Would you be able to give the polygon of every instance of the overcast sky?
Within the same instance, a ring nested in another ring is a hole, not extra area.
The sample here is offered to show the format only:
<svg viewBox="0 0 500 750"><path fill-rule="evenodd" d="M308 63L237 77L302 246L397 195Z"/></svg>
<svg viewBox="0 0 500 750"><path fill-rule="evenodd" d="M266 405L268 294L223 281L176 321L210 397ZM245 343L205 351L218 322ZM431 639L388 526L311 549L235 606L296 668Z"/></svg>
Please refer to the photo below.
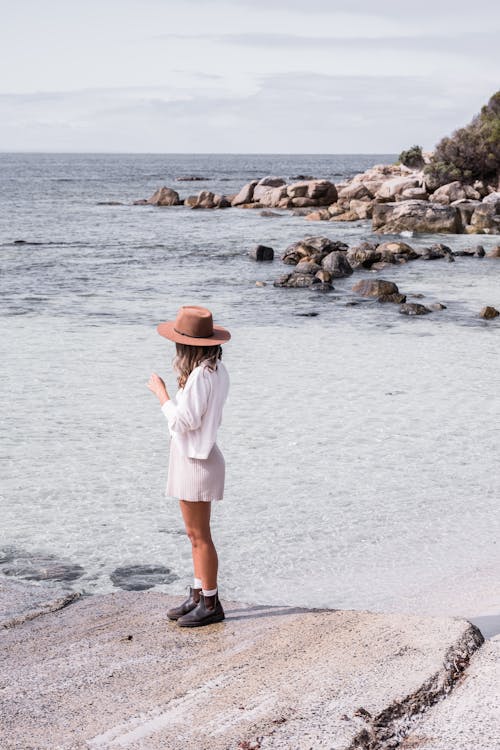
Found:
<svg viewBox="0 0 500 750"><path fill-rule="evenodd" d="M486 0L480 3L443 1L365 0L159 0L0 0L0 151L343 153L394 153L415 143L431 149L440 137L467 123L500 85L500 3Z"/></svg>

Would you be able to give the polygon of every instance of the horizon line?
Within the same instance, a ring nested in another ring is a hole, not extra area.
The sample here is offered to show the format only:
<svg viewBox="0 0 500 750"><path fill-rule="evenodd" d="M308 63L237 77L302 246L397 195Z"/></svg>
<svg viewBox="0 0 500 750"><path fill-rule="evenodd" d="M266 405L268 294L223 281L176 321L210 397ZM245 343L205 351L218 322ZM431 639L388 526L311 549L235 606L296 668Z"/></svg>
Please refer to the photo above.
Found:
<svg viewBox="0 0 500 750"><path fill-rule="evenodd" d="M270 152L245 152L241 151L221 152L217 151L211 152L175 152L137 151L63 151L49 150L45 151L29 150L9 150L5 151L0 151L0 155L22 154L29 155L132 155L145 156L149 155L154 156L379 156L391 156L398 152L373 151L353 152Z"/></svg>

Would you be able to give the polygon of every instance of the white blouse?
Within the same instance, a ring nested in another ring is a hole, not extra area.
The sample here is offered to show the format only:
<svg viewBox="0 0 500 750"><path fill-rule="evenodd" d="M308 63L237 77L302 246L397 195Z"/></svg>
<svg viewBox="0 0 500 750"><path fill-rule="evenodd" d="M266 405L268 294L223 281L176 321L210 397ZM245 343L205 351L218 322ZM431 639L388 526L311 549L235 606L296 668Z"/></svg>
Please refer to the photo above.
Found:
<svg viewBox="0 0 500 750"><path fill-rule="evenodd" d="M167 400L161 408L167 420L171 438L175 439L182 454L189 457L206 459L209 455L216 440L217 430L222 420L222 412L229 388L229 376L226 368L222 361L218 360L216 370L211 371L204 361L194 368L188 377L184 387L179 389L174 399Z"/></svg>

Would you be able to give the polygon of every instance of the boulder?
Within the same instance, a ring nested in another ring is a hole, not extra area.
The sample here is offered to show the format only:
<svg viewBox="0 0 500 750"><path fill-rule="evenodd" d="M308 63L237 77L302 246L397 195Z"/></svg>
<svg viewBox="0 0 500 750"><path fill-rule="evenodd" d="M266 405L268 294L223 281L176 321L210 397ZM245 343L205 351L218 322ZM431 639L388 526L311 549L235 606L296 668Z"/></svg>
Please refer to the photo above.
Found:
<svg viewBox="0 0 500 750"><path fill-rule="evenodd" d="M313 261L307 259L303 259L296 265L295 269L295 273L304 273L315 274L321 270L321 266L317 263Z"/></svg>
<svg viewBox="0 0 500 750"><path fill-rule="evenodd" d="M320 236L309 236L287 247L281 256L282 262L292 265L296 265L301 259L306 258L315 262L320 263L326 255L334 251L345 251L349 248L345 243Z"/></svg>
<svg viewBox="0 0 500 750"><path fill-rule="evenodd" d="M496 207L494 203L488 203L482 202L474 211L470 221L471 233L488 233L495 234L500 232L500 215L496 213Z"/></svg>
<svg viewBox="0 0 500 750"><path fill-rule="evenodd" d="M251 203L253 199L253 195L255 187L259 182L255 179L253 182L247 183L233 199L232 202L232 206L240 206Z"/></svg>
<svg viewBox="0 0 500 750"><path fill-rule="evenodd" d="M301 208L308 207L312 207L316 204L311 198L305 197L294 197L289 199L293 207L297 207Z"/></svg>
<svg viewBox="0 0 500 750"><path fill-rule="evenodd" d="M442 303L438 302L437 302L429 305L429 308L434 311L439 311L445 309L447 309L447 306Z"/></svg>
<svg viewBox="0 0 500 750"><path fill-rule="evenodd" d="M254 187L253 200L254 202L258 202L261 206L268 207L277 207L282 199L287 197L286 186L270 186L258 184Z"/></svg>
<svg viewBox="0 0 500 750"><path fill-rule="evenodd" d="M441 186L429 196L429 201L449 205L456 201L468 199L479 200L481 197L480 193L469 185L463 184L459 181L455 181Z"/></svg>
<svg viewBox="0 0 500 750"><path fill-rule="evenodd" d="M429 308L422 304L418 303L402 303L398 311L402 314L413 316L426 314L431 312L430 308Z"/></svg>
<svg viewBox="0 0 500 750"><path fill-rule="evenodd" d="M315 276L320 282L325 283L329 283L331 280L332 276L329 271L326 270L322 268L316 272Z"/></svg>
<svg viewBox="0 0 500 750"><path fill-rule="evenodd" d="M329 220L335 222L343 222L345 221L350 222L359 220L358 214L353 211L348 210L338 214L331 215Z"/></svg>
<svg viewBox="0 0 500 750"><path fill-rule="evenodd" d="M459 250L454 250L454 255L459 256L465 256L484 257L486 253L484 247L481 245L477 245L477 246L466 248Z"/></svg>
<svg viewBox="0 0 500 750"><path fill-rule="evenodd" d="M171 206L180 204L179 194L174 190L170 188L163 186L152 195L147 201L148 204L158 206Z"/></svg>
<svg viewBox="0 0 500 750"><path fill-rule="evenodd" d="M320 280L315 278L312 274L298 273L293 272L282 276L281 276L272 283L275 286L293 288L302 288L311 286L313 284L319 284Z"/></svg>
<svg viewBox="0 0 500 750"><path fill-rule="evenodd" d="M362 242L360 245L349 248L346 255L348 262L353 269L364 268L371 268L374 263L381 261L381 255L377 250L377 246L372 243L366 242Z"/></svg>
<svg viewBox="0 0 500 750"><path fill-rule="evenodd" d="M257 184L259 186L270 187L274 188L284 186L287 182L282 178L274 176L266 176L258 181Z"/></svg>
<svg viewBox="0 0 500 750"><path fill-rule="evenodd" d="M355 214L357 219L362 220L369 219L372 217L373 207L373 201L356 199L352 199L349 203L349 212Z"/></svg>
<svg viewBox="0 0 500 750"><path fill-rule="evenodd" d="M333 251L326 256L325 256L321 262L322 268L329 273L331 278L341 278L346 277L352 274L353 270L344 252Z"/></svg>
<svg viewBox="0 0 500 750"><path fill-rule="evenodd" d="M225 208L230 207L231 205L230 201L224 196L208 191L202 191L196 196L189 196L184 202L184 204L189 206L194 209L202 209Z"/></svg>
<svg viewBox="0 0 500 750"><path fill-rule="evenodd" d="M308 181L300 181L302 182L293 183L287 187L287 195L291 198L303 198L307 196L308 188Z"/></svg>
<svg viewBox="0 0 500 750"><path fill-rule="evenodd" d="M210 209L214 208L217 204L217 198L213 192L209 191L201 191L198 195L195 203L191 207L195 209ZM218 198L220 199L220 195Z"/></svg>
<svg viewBox="0 0 500 750"><path fill-rule="evenodd" d="M481 201L475 200L469 200L459 200L451 204L457 208L460 213L461 222L464 227L469 224L470 224L472 216L474 212L478 207L482 205Z"/></svg>
<svg viewBox="0 0 500 750"><path fill-rule="evenodd" d="M438 233L459 233L462 228L459 210L455 207L415 200L405 201L406 202L383 203L375 204L373 209L372 230L382 233L399 233L403 231Z"/></svg>
<svg viewBox="0 0 500 750"><path fill-rule="evenodd" d="M500 194L499 190L494 192L490 193L483 198L483 204L494 205L496 213L500 213Z"/></svg>
<svg viewBox="0 0 500 750"><path fill-rule="evenodd" d="M426 248L418 248L417 253L419 258L425 260L441 259L446 257L449 260L453 262L454 260L453 253L451 249L447 246L441 243L436 243Z"/></svg>
<svg viewBox="0 0 500 750"><path fill-rule="evenodd" d="M491 306L486 306L481 309L481 310L479 314L481 318L488 319L492 319L500 315L500 313L495 307Z"/></svg>
<svg viewBox="0 0 500 750"><path fill-rule="evenodd" d="M337 191L334 184L327 180L313 180L308 183L307 197L308 197L316 201L318 205L322 205L326 206L334 203L337 199Z"/></svg>
<svg viewBox="0 0 500 750"><path fill-rule="evenodd" d="M424 186L421 187L414 187L403 190L400 194L396 195L396 199L397 201L417 199L415 200L428 200L429 196Z"/></svg>
<svg viewBox="0 0 500 750"><path fill-rule="evenodd" d="M357 282L351 289L362 296L371 297L380 297L384 295L396 294L400 291L395 283L382 279L364 279Z"/></svg>
<svg viewBox="0 0 500 750"><path fill-rule="evenodd" d="M251 248L249 252L249 256L253 259L257 261L272 261L274 258L274 251L272 247L266 246L260 244L256 244Z"/></svg>
<svg viewBox="0 0 500 750"><path fill-rule="evenodd" d="M486 255L486 257L491 258L500 258L500 246L496 246L496 247L489 251Z"/></svg>
<svg viewBox="0 0 500 750"><path fill-rule="evenodd" d="M410 260L418 258L418 253L410 246L406 243L401 241L394 241L390 242L386 242L382 243L377 246L377 251L380 255L381 260L390 262L394 262L402 257Z"/></svg>
<svg viewBox="0 0 500 750"><path fill-rule="evenodd" d="M330 220L330 215L327 209L319 209L319 210L308 213L305 218L310 221L319 221Z"/></svg>
<svg viewBox="0 0 500 750"><path fill-rule="evenodd" d="M364 198L373 199L374 195L364 183L359 181L354 181L338 191L338 199L347 201L348 202L352 200L359 200Z"/></svg>
<svg viewBox="0 0 500 750"><path fill-rule="evenodd" d="M395 200L396 196L400 195L404 191L413 188L421 188L423 179L421 173L417 173L411 176L405 176L395 177L383 182L380 186L375 195L375 198L380 201L391 202Z"/></svg>
<svg viewBox="0 0 500 750"><path fill-rule="evenodd" d="M406 295L399 293L383 294L378 297L378 302L383 303L395 303L400 304L406 302Z"/></svg>

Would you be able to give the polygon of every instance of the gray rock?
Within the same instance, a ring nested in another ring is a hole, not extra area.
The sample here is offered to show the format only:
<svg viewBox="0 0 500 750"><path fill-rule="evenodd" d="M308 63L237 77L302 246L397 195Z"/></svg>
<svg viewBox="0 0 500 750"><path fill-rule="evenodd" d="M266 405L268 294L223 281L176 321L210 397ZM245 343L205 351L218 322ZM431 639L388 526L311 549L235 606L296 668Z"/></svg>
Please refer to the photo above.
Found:
<svg viewBox="0 0 500 750"><path fill-rule="evenodd" d="M315 274L321 270L321 266L313 261L307 259L303 259L296 265L295 270L296 273L304 273Z"/></svg>
<svg viewBox="0 0 500 750"><path fill-rule="evenodd" d="M333 251L324 257L321 263L324 270L328 271L330 273L332 278L341 278L346 277L352 274L353 270L346 256L345 252Z"/></svg>

